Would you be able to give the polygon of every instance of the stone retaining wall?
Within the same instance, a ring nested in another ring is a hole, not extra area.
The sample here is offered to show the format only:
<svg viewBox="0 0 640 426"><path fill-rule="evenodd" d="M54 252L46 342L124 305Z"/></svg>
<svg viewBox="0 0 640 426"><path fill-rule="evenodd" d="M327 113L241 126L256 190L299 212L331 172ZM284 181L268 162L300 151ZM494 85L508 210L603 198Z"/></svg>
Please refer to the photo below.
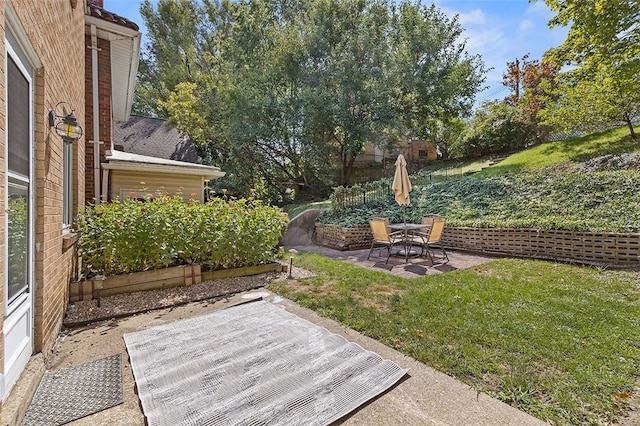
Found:
<svg viewBox="0 0 640 426"><path fill-rule="evenodd" d="M595 233L552 230L469 228L446 227L442 239L443 247L448 248L519 257L535 258L613 267L640 267L640 233ZM345 228L334 225L316 224L316 241L322 245L343 250L350 250L370 247L372 236L368 225L361 225L351 228Z"/></svg>

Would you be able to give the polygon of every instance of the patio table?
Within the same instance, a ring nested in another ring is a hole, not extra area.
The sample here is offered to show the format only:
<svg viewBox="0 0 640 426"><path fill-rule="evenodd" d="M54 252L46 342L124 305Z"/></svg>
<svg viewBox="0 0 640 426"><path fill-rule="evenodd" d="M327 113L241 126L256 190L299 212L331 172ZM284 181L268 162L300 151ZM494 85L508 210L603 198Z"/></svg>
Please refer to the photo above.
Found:
<svg viewBox="0 0 640 426"><path fill-rule="evenodd" d="M403 231L403 247L404 248L393 254L405 257L405 261L408 261L408 256L416 256L418 252L411 250L412 240L409 238L407 238L411 232L425 228L428 228L428 225L423 224L409 223L393 223L389 225L389 229L396 231L400 230Z"/></svg>

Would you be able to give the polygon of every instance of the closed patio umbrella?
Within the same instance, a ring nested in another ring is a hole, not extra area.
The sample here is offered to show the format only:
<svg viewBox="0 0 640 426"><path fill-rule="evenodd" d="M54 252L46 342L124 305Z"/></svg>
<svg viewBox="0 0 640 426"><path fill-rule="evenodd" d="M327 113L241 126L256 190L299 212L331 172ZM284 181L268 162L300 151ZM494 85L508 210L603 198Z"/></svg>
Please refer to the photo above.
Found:
<svg viewBox="0 0 640 426"><path fill-rule="evenodd" d="M406 162L403 155L400 153L395 163L395 173L392 185L392 190L394 193L396 202L401 206L403 206L404 223L406 223L406 207L410 202L410 197L409 193L412 189L408 174L406 167Z"/></svg>

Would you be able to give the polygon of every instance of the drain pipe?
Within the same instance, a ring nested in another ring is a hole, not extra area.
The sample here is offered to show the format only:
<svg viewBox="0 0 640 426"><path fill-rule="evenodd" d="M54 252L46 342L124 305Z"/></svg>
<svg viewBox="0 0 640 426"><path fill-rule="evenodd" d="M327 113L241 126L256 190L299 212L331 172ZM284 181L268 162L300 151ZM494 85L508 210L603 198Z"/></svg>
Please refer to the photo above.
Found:
<svg viewBox="0 0 640 426"><path fill-rule="evenodd" d="M100 126L99 107L98 60L97 29L95 24L91 24L91 39L92 61L92 80L93 112L93 139L92 143L94 144L93 157L94 162L93 166L94 178L94 190L95 204L99 205L101 201L100 190Z"/></svg>

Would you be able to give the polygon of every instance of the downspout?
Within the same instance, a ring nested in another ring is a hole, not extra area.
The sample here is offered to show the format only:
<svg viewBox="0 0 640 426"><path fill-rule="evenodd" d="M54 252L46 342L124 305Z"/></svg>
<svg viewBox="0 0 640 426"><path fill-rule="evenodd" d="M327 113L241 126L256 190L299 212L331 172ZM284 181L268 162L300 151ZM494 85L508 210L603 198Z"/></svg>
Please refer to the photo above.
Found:
<svg viewBox="0 0 640 426"><path fill-rule="evenodd" d="M100 178L100 126L99 107L98 60L97 29L93 23L91 26L91 39L92 61L92 80L93 112L93 139L92 143L94 144L93 156L94 162L93 166L94 176L94 192L95 204L98 205L101 203Z"/></svg>

